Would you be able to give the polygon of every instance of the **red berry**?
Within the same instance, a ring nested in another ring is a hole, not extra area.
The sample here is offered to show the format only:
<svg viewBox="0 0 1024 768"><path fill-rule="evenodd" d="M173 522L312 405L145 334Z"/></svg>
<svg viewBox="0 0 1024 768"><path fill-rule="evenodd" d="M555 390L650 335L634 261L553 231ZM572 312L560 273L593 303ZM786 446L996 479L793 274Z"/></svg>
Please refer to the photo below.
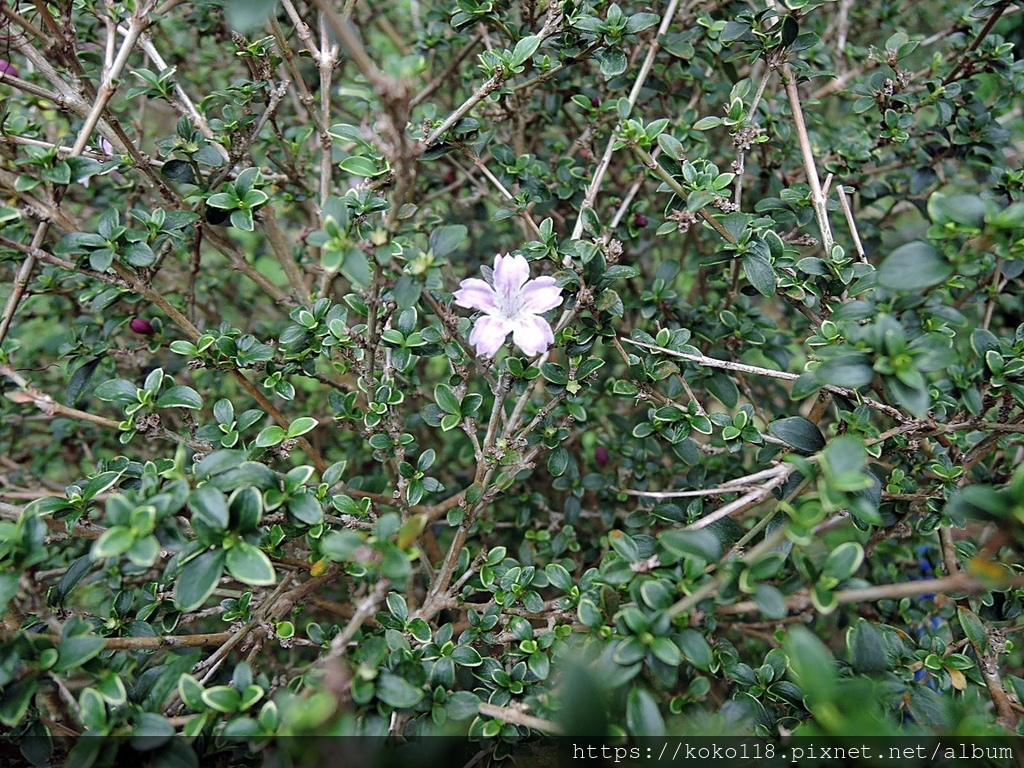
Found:
<svg viewBox="0 0 1024 768"><path fill-rule="evenodd" d="M3 79L3 75L9 75L13 77L20 77L20 74L17 68L7 60L0 59L0 79Z"/></svg>
<svg viewBox="0 0 1024 768"><path fill-rule="evenodd" d="M594 458L597 465L602 468L606 466L610 459L609 451L603 445L598 445L594 451Z"/></svg>
<svg viewBox="0 0 1024 768"><path fill-rule="evenodd" d="M647 226L649 222L648 218L641 213L635 213L632 222L634 227L638 228L642 228Z"/></svg>
<svg viewBox="0 0 1024 768"><path fill-rule="evenodd" d="M150 336L155 335L156 331L150 321L140 317L135 317L130 322L130 328L135 332L141 335Z"/></svg>

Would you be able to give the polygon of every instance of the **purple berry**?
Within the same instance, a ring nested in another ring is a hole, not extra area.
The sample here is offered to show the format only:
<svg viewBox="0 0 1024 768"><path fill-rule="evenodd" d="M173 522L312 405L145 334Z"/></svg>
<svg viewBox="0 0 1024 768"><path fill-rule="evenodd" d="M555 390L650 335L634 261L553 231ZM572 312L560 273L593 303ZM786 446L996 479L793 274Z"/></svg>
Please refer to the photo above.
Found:
<svg viewBox="0 0 1024 768"><path fill-rule="evenodd" d="M135 317L130 322L130 328L135 332L141 335L147 336L151 336L155 335L156 331L150 321L140 317Z"/></svg>
<svg viewBox="0 0 1024 768"><path fill-rule="evenodd" d="M596 109L596 108L600 107L601 103L600 99L596 96L590 98L590 103L592 108Z"/></svg>
<svg viewBox="0 0 1024 768"><path fill-rule="evenodd" d="M641 213L635 213L632 222L634 227L638 228L642 228L647 226L649 222L648 218Z"/></svg>
<svg viewBox="0 0 1024 768"><path fill-rule="evenodd" d="M608 463L610 459L609 451L602 445L598 445L594 451L594 457L596 464L603 469Z"/></svg>
<svg viewBox="0 0 1024 768"><path fill-rule="evenodd" d="M20 77L19 71L13 64L6 60L0 59L0 79L2 79L4 75L9 75L13 77Z"/></svg>

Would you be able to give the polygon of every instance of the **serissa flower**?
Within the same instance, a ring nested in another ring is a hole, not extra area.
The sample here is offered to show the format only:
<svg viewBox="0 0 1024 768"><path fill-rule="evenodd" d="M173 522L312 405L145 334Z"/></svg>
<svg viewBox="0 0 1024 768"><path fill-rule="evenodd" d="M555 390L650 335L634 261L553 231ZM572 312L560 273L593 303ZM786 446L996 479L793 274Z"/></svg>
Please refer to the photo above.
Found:
<svg viewBox="0 0 1024 768"><path fill-rule="evenodd" d="M522 255L499 255L495 259L493 271L493 287L482 279L470 278L461 281L461 288L454 293L454 301L458 306L485 312L475 323L469 339L480 356L493 357L511 332L516 346L528 356L534 356L547 350L555 342L551 325L540 314L558 306L563 300L553 277L545 276L529 279L529 264Z"/></svg>

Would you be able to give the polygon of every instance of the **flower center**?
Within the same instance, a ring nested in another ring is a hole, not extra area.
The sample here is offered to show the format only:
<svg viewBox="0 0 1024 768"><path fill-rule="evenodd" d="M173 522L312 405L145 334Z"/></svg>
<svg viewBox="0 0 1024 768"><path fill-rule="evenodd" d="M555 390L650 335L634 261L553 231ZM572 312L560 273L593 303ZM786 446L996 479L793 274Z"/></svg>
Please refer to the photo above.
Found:
<svg viewBox="0 0 1024 768"><path fill-rule="evenodd" d="M513 289L504 291L498 293L498 305L499 313L503 319L511 321L516 320L520 314L522 303L522 291Z"/></svg>

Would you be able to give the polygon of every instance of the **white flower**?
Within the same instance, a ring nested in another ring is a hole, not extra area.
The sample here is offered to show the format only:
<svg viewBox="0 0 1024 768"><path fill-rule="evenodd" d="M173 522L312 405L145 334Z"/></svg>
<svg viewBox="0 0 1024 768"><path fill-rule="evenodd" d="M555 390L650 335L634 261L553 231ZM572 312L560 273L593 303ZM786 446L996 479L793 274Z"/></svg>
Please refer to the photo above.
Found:
<svg viewBox="0 0 1024 768"><path fill-rule="evenodd" d="M477 319L469 338L480 356L493 357L511 331L514 343L528 356L534 356L547 350L555 342L551 325L540 315L562 303L561 291L552 277L544 276L529 280L529 265L523 256L498 254L495 260L493 272L493 287L482 279L473 278L462 280L460 289L454 293L455 303L461 307L479 310L486 313Z"/></svg>

